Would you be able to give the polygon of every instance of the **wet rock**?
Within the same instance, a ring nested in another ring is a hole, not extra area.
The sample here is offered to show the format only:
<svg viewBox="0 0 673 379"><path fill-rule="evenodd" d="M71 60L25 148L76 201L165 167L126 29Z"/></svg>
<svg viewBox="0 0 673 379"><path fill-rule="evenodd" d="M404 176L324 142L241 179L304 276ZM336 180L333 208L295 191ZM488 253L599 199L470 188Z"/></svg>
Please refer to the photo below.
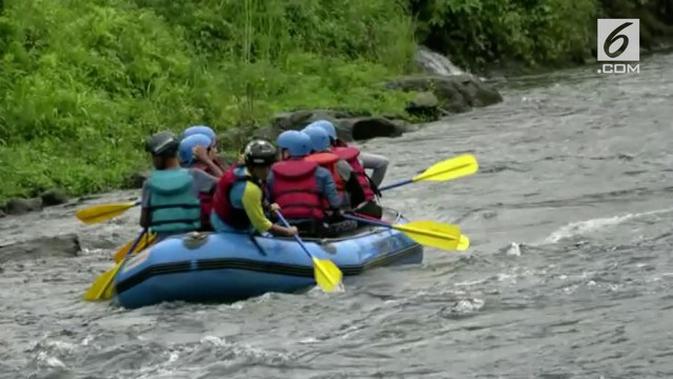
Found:
<svg viewBox="0 0 673 379"><path fill-rule="evenodd" d="M0 209L0 218L6 217L6 215L3 210Z"/></svg>
<svg viewBox="0 0 673 379"><path fill-rule="evenodd" d="M438 106L443 110L453 113L465 112L469 110L473 107L481 107L497 103L503 100L501 95L491 86L470 75L465 74L463 75L444 76L434 75L408 76L397 79L386 84L386 87L390 89L397 89L405 91L431 92L435 95L439 102Z"/></svg>
<svg viewBox="0 0 673 379"><path fill-rule="evenodd" d="M276 114L272 120L272 127L278 131L278 133L287 130L300 130L312 122L323 119L336 123L340 119L351 118L361 116L370 116L367 114L357 114L343 111L327 110L301 110L293 112L285 112Z"/></svg>
<svg viewBox="0 0 673 379"><path fill-rule="evenodd" d="M43 206L51 206L58 205L68 202L68 197L62 189L52 189L42 193L40 196L41 197Z"/></svg>
<svg viewBox="0 0 673 379"><path fill-rule="evenodd" d="M396 137L401 136L407 130L405 121L393 121L389 119L381 117L358 117L353 118L338 120L335 125L339 138L345 141L364 140L379 137Z"/></svg>
<svg viewBox="0 0 673 379"><path fill-rule="evenodd" d="M407 105L406 110L409 114L429 120L435 120L440 116L439 101L435 95L431 92L419 92L411 102Z"/></svg>
<svg viewBox="0 0 673 379"><path fill-rule="evenodd" d="M19 198L10 199L5 205L4 212L10 215L21 215L32 211L41 210L42 208L42 199L40 198L23 199Z"/></svg>
<svg viewBox="0 0 673 379"><path fill-rule="evenodd" d="M272 128L275 132L274 139L279 134L286 130L300 130L312 122L323 119L332 122L337 130L338 137L347 142L378 137L396 137L401 135L406 131L407 123L401 120L382 116L373 117L367 114L356 114L342 111L320 110L304 110L300 111L281 113L276 115L272 122Z"/></svg>
<svg viewBox="0 0 673 379"><path fill-rule="evenodd" d="M125 179L124 186L125 189L140 189L145 181L149 176L150 172L148 169L143 171L138 171L131 174Z"/></svg>
<svg viewBox="0 0 673 379"><path fill-rule="evenodd" d="M4 246L0 246L0 263L24 259L35 259L51 257L70 257L77 256L81 249L79 240L76 234L66 234L52 237L41 237L34 239L12 243Z"/></svg>

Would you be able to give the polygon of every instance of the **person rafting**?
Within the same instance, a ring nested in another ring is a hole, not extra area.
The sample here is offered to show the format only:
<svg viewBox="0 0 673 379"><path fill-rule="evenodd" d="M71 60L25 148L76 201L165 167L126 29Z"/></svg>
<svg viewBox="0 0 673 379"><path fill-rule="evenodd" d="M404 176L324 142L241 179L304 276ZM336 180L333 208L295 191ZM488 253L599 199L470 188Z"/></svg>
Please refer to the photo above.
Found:
<svg viewBox="0 0 673 379"><path fill-rule="evenodd" d="M330 172L336 184L337 190L344 198L343 209L353 208L365 201L363 189L354 174L350 164L331 151L330 139L328 135L321 127L310 126L303 130L311 139L313 153L305 159L315 161Z"/></svg>
<svg viewBox="0 0 673 379"><path fill-rule="evenodd" d="M179 149L179 153L180 163L182 167L189 168L200 169L211 175L220 178L224 173L222 167L214 161L211 152L213 148L212 138L205 134L196 133L198 134L192 134L186 137L180 142Z"/></svg>
<svg viewBox="0 0 673 379"><path fill-rule="evenodd" d="M298 226L303 234L318 236L328 236L354 229L357 225L349 220L339 220L340 209L344 201L343 197L338 194L334 180L330 172L315 161L307 159L313 147L310 137L305 133L291 130L281 133L277 139L277 143L281 149L281 154L284 160L274 164L267 180L267 184L270 200L275 202L282 210L285 217L294 225Z"/></svg>
<svg viewBox="0 0 673 379"><path fill-rule="evenodd" d="M209 154L212 142L211 138L204 134L193 134L180 141L179 149L178 153L181 166L187 168L203 171L217 178L221 177L224 173L220 166L214 162ZM201 231L213 231L210 221L210 217L215 186L213 186L211 191L207 192L200 192L199 197L201 209Z"/></svg>
<svg viewBox="0 0 673 379"><path fill-rule="evenodd" d="M211 143L208 150L208 155L211 161L224 173L226 170L227 165L226 165L218 154L218 145L217 136L214 130L208 126L202 125L196 125L188 128L183 131L182 135L182 139L189 137L196 134L202 134L207 136L211 139Z"/></svg>
<svg viewBox="0 0 673 379"><path fill-rule="evenodd" d="M209 193L216 183L217 179L201 170L181 168L178 161L178 152L179 142L172 132L161 132L153 135L146 141L146 149L152 156L154 169L142 187L140 226L158 234L158 240L162 239L169 235L194 231L201 229L201 208L199 197L200 193Z"/></svg>
<svg viewBox="0 0 673 379"><path fill-rule="evenodd" d="M211 222L216 232L248 231L252 230L260 234L270 233L277 236L295 236L298 232L296 227L285 227L275 224L266 217L264 210L264 182L269 174L271 165L277 160L277 150L270 142L260 139L249 142L246 146L243 153L244 164L233 166L219 179L213 200L213 207L211 215ZM272 211L277 210L279 206L273 203L270 207Z"/></svg>
<svg viewBox="0 0 673 379"><path fill-rule="evenodd" d="M321 120L308 125L307 128L320 129L324 131L329 137L331 147L329 151L338 156L341 162L346 161L355 183L351 183L348 187L351 195L351 207L355 209L357 213L380 219L383 212L381 207L376 200L376 195L378 192L377 185L367 175L364 167L360 160L362 154L359 149L352 146L340 146L344 143L339 144L334 126L329 121ZM376 157L373 161L383 162L383 173L384 175L387 165L387 159L379 156L371 155ZM342 168L340 172L346 171ZM383 158L383 161L378 158Z"/></svg>
<svg viewBox="0 0 673 379"><path fill-rule="evenodd" d="M352 147L359 151L358 159L364 169L373 170L369 178L374 185L374 186L379 187L383 181L386 173L389 162L385 156L360 151L352 145L346 143L338 138L334 125L329 120L318 120L308 125L323 128L329 136L333 147Z"/></svg>

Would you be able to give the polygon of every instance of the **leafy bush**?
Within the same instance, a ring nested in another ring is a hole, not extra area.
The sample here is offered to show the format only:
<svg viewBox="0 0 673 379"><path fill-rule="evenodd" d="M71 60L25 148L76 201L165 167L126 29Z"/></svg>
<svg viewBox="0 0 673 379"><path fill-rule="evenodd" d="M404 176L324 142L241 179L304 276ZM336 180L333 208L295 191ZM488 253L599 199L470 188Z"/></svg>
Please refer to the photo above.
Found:
<svg viewBox="0 0 673 379"><path fill-rule="evenodd" d="M511 60L518 60L530 65L558 61L567 61L584 56L589 49L597 7L597 0L410 0L412 8L419 21L419 33L422 40L435 49L446 52L459 64L477 69L488 63Z"/></svg>
<svg viewBox="0 0 673 379"><path fill-rule="evenodd" d="M216 0L185 1L159 0L5 0L0 18L0 172L3 178L0 199L20 195L28 195L48 187L61 186L74 194L117 188L131 170L147 166L141 143L148 134L164 128L178 132L190 124L205 123L221 129L236 125L262 125L275 111L307 107L335 107L374 112L400 112L409 95L382 89L379 83L408 69L415 46L411 19L402 4L386 0Z"/></svg>

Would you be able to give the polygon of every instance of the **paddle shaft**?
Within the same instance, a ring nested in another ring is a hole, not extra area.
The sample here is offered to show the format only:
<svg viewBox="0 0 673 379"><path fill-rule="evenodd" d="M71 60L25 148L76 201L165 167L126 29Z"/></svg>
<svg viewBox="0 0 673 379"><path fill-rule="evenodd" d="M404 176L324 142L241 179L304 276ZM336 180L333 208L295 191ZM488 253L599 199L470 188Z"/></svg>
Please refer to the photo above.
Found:
<svg viewBox="0 0 673 379"><path fill-rule="evenodd" d="M370 224L399 230L403 232L416 233L414 234L425 235L431 237L446 239L449 239L447 235L429 230L425 230L413 228L412 227L406 228L405 225L395 225L391 224L381 221L369 219L347 214L344 214L343 217L347 219Z"/></svg>
<svg viewBox="0 0 673 379"><path fill-rule="evenodd" d="M124 258L124 262L129 256L133 255L133 252L138 245L141 241L148 230L144 228L131 246L127 252ZM124 263L123 261L122 264Z"/></svg>
<svg viewBox="0 0 673 379"><path fill-rule="evenodd" d="M473 156L471 160L466 156L459 156L437 163L428 168L424 171L414 176L413 178L400 181L387 186L379 187L378 190L382 191L395 188L416 182L425 180L445 174L452 171L457 171L468 168L474 165L475 173L478 166L477 165L476 160ZM467 159L469 161L460 165L456 165L457 160L463 160ZM442 166L448 163L452 163L447 168ZM459 176L466 175L464 174Z"/></svg>
<svg viewBox="0 0 673 379"><path fill-rule="evenodd" d="M143 229L143 230L136 239L129 250L124 258L124 260L116 264L114 268L112 269L110 274L105 273L101 276L109 275L105 280L103 285L97 290L91 298L87 298L88 294L93 288L88 291L85 295L85 299L90 300L99 300L105 298L105 295L117 274L121 268L126 262L128 258L133 254L129 253L132 252L140 242L147 231L147 229ZM97 279L92 286L96 286L98 279Z"/></svg>
<svg viewBox="0 0 673 379"><path fill-rule="evenodd" d="M340 283L343 275L339 268L331 261L326 259L319 259L310 252L302 240L296 233L293 237L301 247L304 252L308 255L312 262L314 270L314 278L318 286L325 292L331 292L336 290L340 287ZM279 211L276 211L277 216L285 226L289 228L291 226Z"/></svg>
<svg viewBox="0 0 673 379"><path fill-rule="evenodd" d="M315 258L308 250L303 241L299 236L298 234L297 234L293 236L296 242L300 245L303 250L311 259ZM276 211L276 213L279 219L280 219L284 226L290 228L291 226L281 213L280 211Z"/></svg>
<svg viewBox="0 0 673 379"><path fill-rule="evenodd" d="M386 190L395 188L409 184L414 182L413 179L406 179L408 180L399 181L399 182L388 185L381 187L379 187L379 191L384 191Z"/></svg>

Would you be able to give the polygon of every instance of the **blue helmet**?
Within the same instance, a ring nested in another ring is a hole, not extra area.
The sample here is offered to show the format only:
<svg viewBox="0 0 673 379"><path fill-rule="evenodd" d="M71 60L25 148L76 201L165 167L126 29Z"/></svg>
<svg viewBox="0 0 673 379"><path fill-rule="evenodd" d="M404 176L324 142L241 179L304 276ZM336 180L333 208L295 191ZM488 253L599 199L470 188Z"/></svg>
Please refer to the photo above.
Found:
<svg viewBox="0 0 673 379"><path fill-rule="evenodd" d="M310 137L313 150L317 152L321 152L329 149L330 145L330 140L328 135L322 128L313 126L314 127L307 127L302 131Z"/></svg>
<svg viewBox="0 0 673 379"><path fill-rule="evenodd" d="M289 149L293 142L297 140L297 138L302 138L297 135L302 133L295 130L288 130L283 132L277 137L276 142L277 146L281 149Z"/></svg>
<svg viewBox="0 0 673 379"><path fill-rule="evenodd" d="M282 149L287 149L291 157L301 157L309 154L312 148L311 138L306 134L302 132L294 130L289 130L280 134L277 139L277 145Z"/></svg>
<svg viewBox="0 0 673 379"><path fill-rule="evenodd" d="M208 136L204 134L194 134L185 138L180 142L179 149L179 157L180 161L183 166L190 166L193 162L193 149L197 146L202 146L206 148L210 147L212 143L212 139Z"/></svg>
<svg viewBox="0 0 673 379"><path fill-rule="evenodd" d="M334 126L331 121L325 120L318 120L308 125L307 128L312 127L318 127L324 130L332 140L337 140L337 135L336 130Z"/></svg>
<svg viewBox="0 0 673 379"><path fill-rule="evenodd" d="M195 125L197 126L192 126L188 128L183 132L182 137L183 139L196 134L202 134L207 136L214 142L216 139L216 135L212 128L204 125Z"/></svg>

